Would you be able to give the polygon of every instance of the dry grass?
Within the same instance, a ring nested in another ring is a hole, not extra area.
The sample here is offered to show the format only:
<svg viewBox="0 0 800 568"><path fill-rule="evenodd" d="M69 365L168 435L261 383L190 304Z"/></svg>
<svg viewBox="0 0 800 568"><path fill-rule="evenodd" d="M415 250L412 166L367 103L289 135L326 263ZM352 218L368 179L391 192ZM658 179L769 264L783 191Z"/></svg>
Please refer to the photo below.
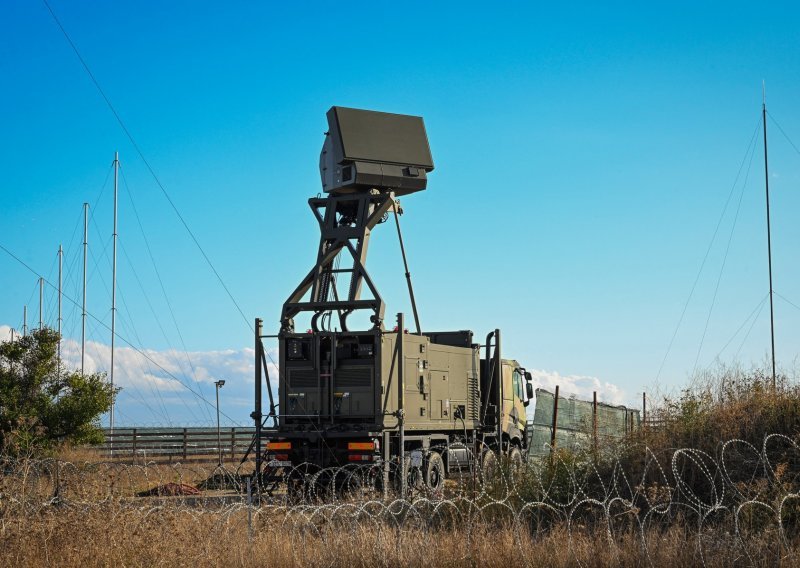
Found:
<svg viewBox="0 0 800 568"><path fill-rule="evenodd" d="M772 384L771 371L759 368L745 370L737 366L722 366L696 376L689 387L676 395L662 396L649 415L659 422L659 427L651 430L647 436L648 445L661 448L690 447L714 453L721 440L740 439L757 444L762 443L766 435L776 433L794 436L800 431L800 385L791 383L787 376L779 374L774 389Z"/></svg>
<svg viewBox="0 0 800 568"><path fill-rule="evenodd" d="M599 463L559 452L550 464L495 481L482 494L452 483L447 495L413 502L383 501L376 495L297 504L278 499L250 509L239 498L199 503L187 498L139 498L136 493L167 482L197 485L214 474L215 463L159 464L126 464L97 461L97 455L84 449L63 449L59 459L0 461L0 566L287 566L292 567L427 566L631 566L800 566L800 449L793 439L800 427L800 390L783 384L777 392L766 386L763 375L728 373L674 399L666 399L661 409L663 427L637 433L622 446L616 459ZM724 444L724 438L741 440Z"/></svg>
<svg viewBox="0 0 800 568"><path fill-rule="evenodd" d="M135 498L135 492L172 479L195 484L208 477L214 469L163 465L137 466L111 464L24 460L6 463L6 474L0 477L0 566L288 566L292 567L433 566L708 566L797 564L796 546L784 541L773 526L735 535L730 517L697 529L696 518L671 514L664 524L625 507L609 506L609 515L594 516L580 507L572 508L572 524L561 510L547 522L537 522L545 508L524 512L524 502L510 496L495 501L488 496L461 501L437 511L437 503L393 504L346 499L331 503L286 504L279 501L249 510L244 503L199 505L183 498ZM637 519L644 520L646 528L642 535Z"/></svg>
<svg viewBox="0 0 800 568"><path fill-rule="evenodd" d="M748 564L748 552L755 565L777 565L781 552L766 539L748 543L749 550L735 540L716 533L704 534L702 554L697 535L675 526L663 532L653 529L647 532L645 552L640 535L628 532L610 540L604 530L569 534L564 526L534 537L518 527L506 526L492 530L483 524L457 530L408 527L398 531L390 526L332 524L313 530L293 530L285 525L286 515L274 514L257 517L252 540L248 538L247 514L245 509L224 514L165 508L134 510L109 503L90 512L54 509L40 513L35 519L6 519L0 532L0 564L7 566L158 566L287 566L298 567L413 566L428 567L451 566L601 566L730 566L737 563ZM787 566L796 563L798 558L784 557Z"/></svg>

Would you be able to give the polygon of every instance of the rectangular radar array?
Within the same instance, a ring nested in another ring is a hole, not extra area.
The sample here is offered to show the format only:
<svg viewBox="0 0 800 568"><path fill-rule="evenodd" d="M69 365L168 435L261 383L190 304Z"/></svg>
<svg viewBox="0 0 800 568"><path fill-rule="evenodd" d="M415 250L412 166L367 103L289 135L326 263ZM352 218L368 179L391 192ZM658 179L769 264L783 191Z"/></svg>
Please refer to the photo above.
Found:
<svg viewBox="0 0 800 568"><path fill-rule="evenodd" d="M421 117L333 106L327 113L328 129L320 157L320 173L324 192L347 193L373 189L394 191L395 195L403 195L426 189L427 175L434 168L424 123Z"/></svg>

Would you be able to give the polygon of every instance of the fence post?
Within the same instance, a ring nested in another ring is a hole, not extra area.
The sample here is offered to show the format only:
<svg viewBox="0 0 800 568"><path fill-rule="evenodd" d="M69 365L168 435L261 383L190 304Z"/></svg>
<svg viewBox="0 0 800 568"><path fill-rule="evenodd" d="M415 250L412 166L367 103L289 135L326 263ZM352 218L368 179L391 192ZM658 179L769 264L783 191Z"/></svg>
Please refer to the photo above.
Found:
<svg viewBox="0 0 800 568"><path fill-rule="evenodd" d="M553 411L552 427L551 440L551 456L552 456L556 446L556 438L557 424L558 410L559 388L556 384L555 391Z"/></svg>
<svg viewBox="0 0 800 568"><path fill-rule="evenodd" d="M135 464L137 445L137 429L133 427L132 434L132 459Z"/></svg>
<svg viewBox="0 0 800 568"><path fill-rule="evenodd" d="M248 515L248 537L251 542L253 538L252 517L252 477L247 477L247 493Z"/></svg>
<svg viewBox="0 0 800 568"><path fill-rule="evenodd" d="M646 394L644 391L642 394L642 429L644 430L646 427Z"/></svg>
<svg viewBox="0 0 800 568"><path fill-rule="evenodd" d="M231 460L235 459L234 458L235 450L235 427L231 427Z"/></svg>
<svg viewBox="0 0 800 568"><path fill-rule="evenodd" d="M187 458L187 428L183 428L183 442L182 447L183 459L186 460Z"/></svg>
<svg viewBox="0 0 800 568"><path fill-rule="evenodd" d="M60 499L60 460L57 459L55 462L55 486L54 490L53 499Z"/></svg>
<svg viewBox="0 0 800 568"><path fill-rule="evenodd" d="M592 423L592 433L593 447L593 456L596 463L597 458L598 440L598 413L597 392L593 391Z"/></svg>

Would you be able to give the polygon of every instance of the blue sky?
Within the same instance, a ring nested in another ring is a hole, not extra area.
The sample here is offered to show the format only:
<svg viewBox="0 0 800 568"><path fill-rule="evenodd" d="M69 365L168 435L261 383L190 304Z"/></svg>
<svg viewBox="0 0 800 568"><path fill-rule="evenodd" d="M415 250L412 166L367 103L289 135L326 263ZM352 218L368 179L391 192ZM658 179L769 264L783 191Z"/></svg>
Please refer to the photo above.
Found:
<svg viewBox="0 0 800 568"><path fill-rule="evenodd" d="M694 371L721 361L762 362L768 351L768 306L757 311L768 290L761 143L746 153L759 119L762 79L766 81L769 111L795 144L800 146L798 8L792 3L764 3L757 11L751 3L633 5L428 3L251 3L222 7L213 2L114 3L49 1L180 211L248 317L263 316L268 330L276 331L281 304L313 263L319 233L305 200L320 191L317 163L327 109L334 104L424 116L436 167L426 191L404 199L403 229L423 324L426 329L503 329L506 354L582 395L596 387L621 401L637 401L643 389L650 391L729 195L731 199L658 382L662 388L680 388ZM187 350L207 363L204 376L176 364L174 371L212 398L214 375L234 373L226 404L232 421L247 422L251 375L214 362L209 353L239 353L252 345L250 330L229 300L42 4L10 0L0 5L0 172L0 243L47 276L54 275L55 250L64 243L68 294L79 297L81 203L91 202L89 311L109 322L111 187L106 179L114 151L119 150L124 172L120 205L120 332L139 348L158 353ZM800 155L769 121L777 341L778 364L793 373L800 332L800 304L800 270L797 265ZM387 227L377 227L367 262L391 313L410 312L396 237ZM0 252L0 324L21 328L23 303L31 304L29 321L38 321L36 277ZM126 395L130 422L159 422L163 414L135 401L133 386ZM65 334L79 339L79 313L65 309ZM90 322L90 340L108 344L108 332ZM152 266L138 221L146 232L158 272ZM170 413L175 420L195 419L178 408ZM155 396L149 382L136 400ZM53 321L53 299L48 295L45 313Z"/></svg>

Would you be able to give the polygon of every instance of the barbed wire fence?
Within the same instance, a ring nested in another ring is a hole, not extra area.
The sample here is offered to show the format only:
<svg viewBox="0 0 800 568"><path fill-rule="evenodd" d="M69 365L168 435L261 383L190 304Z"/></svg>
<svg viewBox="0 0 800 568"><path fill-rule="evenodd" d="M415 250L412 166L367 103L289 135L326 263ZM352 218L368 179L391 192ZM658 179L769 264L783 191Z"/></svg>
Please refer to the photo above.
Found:
<svg viewBox="0 0 800 568"><path fill-rule="evenodd" d="M464 562L474 560L471 542L488 532L503 534L527 566L542 563L528 554L532 547L553 530L566 533L565 548L577 564L591 563L577 544L587 534L600 534L607 555L619 555L634 541L641 559L654 566L658 535L678 526L687 536L686 544L700 565L713 565L721 550L747 564L797 562L797 530L800 525L800 449L794 439L778 434L766 436L760 448L741 439L724 442L716 456L689 447L657 452L644 445L632 447L612 460L595 462L590 452L581 456L563 449L517 468L507 463L490 478L482 479L475 471L451 480L439 491L428 490L414 471L409 472L409 494L402 499L392 486L383 486L383 466L373 464L314 470L308 463L285 472L292 484L287 492L268 497L251 486L248 500L248 471L194 463L130 463L5 457L0 462L0 536L34 531L37 523L108 517L110 522L126 519L136 531L155 522L166 531L176 523L211 527L204 538L281 538L293 544L288 553L297 565L335 565L336 559L307 553L309 545L331 551L346 534L371 558L383 558L389 550L400 550L456 530L464 544L454 558Z"/></svg>

